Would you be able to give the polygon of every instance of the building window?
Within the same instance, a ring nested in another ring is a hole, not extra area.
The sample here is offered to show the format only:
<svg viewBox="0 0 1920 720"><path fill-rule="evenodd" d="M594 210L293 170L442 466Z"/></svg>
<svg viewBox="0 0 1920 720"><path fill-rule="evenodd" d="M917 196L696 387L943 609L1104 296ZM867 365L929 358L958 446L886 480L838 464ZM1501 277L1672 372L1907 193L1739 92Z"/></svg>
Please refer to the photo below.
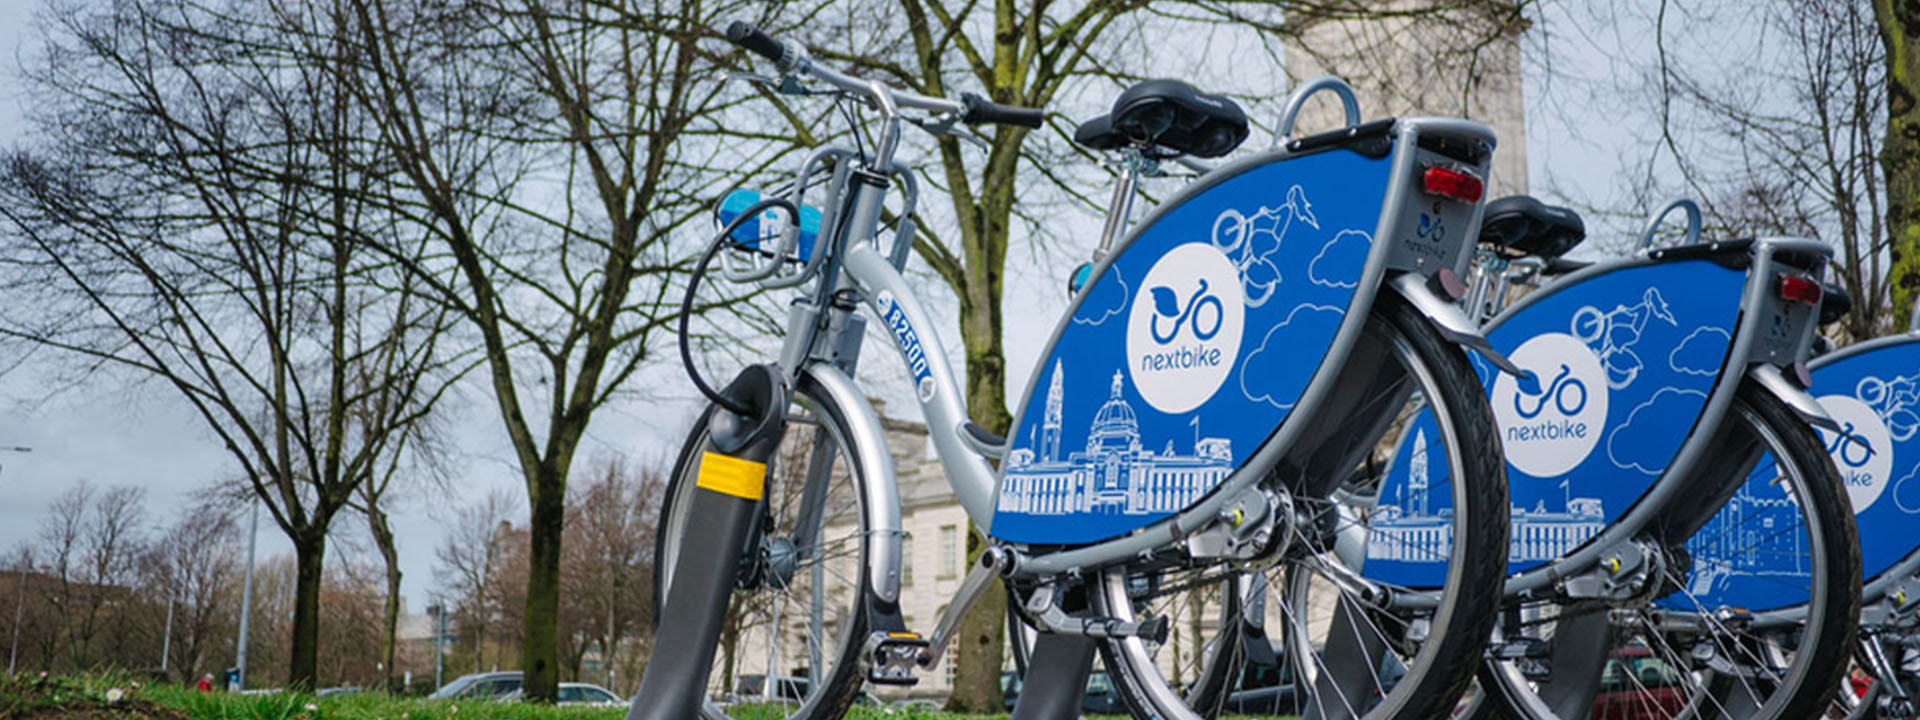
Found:
<svg viewBox="0 0 1920 720"><path fill-rule="evenodd" d="M903 535L901 543L901 585L910 587L913 583L914 549L913 539L911 535Z"/></svg>
<svg viewBox="0 0 1920 720"><path fill-rule="evenodd" d="M940 528L940 540L939 577L943 579L956 577L961 550L957 525L948 524Z"/></svg>

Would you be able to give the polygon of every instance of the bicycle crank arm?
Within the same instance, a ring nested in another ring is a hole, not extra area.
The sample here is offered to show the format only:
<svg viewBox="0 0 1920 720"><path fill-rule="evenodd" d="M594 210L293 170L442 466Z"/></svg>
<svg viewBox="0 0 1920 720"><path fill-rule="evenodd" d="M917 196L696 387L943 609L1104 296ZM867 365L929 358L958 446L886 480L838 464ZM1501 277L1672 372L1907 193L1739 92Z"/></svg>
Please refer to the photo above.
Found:
<svg viewBox="0 0 1920 720"><path fill-rule="evenodd" d="M1413 273L1403 273L1392 278L1388 284L1432 322L1436 330L1447 340L1477 352L1504 373L1524 379L1530 374L1514 363L1504 354L1494 349L1479 327L1456 303L1431 287L1432 282L1448 286L1460 284L1458 278L1449 270L1443 269L1430 278Z"/></svg>
<svg viewBox="0 0 1920 720"><path fill-rule="evenodd" d="M1001 547L989 546L983 552L965 577L956 596L940 619L934 631L918 654L917 663L921 668L930 670L936 667L943 656L945 648L957 631L961 621L983 596L992 583L1005 576L1013 567L1013 555Z"/></svg>

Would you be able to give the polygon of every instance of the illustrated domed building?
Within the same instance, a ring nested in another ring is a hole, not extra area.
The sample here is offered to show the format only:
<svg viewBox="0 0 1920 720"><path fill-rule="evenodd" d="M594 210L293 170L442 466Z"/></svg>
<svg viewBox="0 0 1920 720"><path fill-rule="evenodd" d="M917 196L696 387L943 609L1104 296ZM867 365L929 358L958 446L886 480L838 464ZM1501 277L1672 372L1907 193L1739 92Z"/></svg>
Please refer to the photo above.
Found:
<svg viewBox="0 0 1920 720"><path fill-rule="evenodd" d="M1037 438L1030 445L1041 449L1040 457L1023 447L1008 454L1006 473L1000 489L997 511L1041 515L1088 513L1138 515L1171 513L1180 510L1215 487L1233 468L1230 441L1224 438L1198 436L1196 431L1191 454L1176 454L1173 438L1166 438L1157 453L1143 439L1139 419L1124 393L1124 373L1115 370L1107 399L1094 413L1081 450L1060 458L1065 400L1062 387L1063 366L1056 361L1050 383L1045 416Z"/></svg>

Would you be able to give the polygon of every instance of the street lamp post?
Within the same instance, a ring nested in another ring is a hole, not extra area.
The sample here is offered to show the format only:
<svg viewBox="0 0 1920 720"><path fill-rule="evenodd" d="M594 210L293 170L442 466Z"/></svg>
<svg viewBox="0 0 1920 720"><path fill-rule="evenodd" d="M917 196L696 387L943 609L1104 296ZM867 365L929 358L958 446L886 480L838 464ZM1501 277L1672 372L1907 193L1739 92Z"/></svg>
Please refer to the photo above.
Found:
<svg viewBox="0 0 1920 720"><path fill-rule="evenodd" d="M9 655L8 674L11 675L16 671L18 643L22 619L26 589L27 573L31 570L30 566L23 566L15 571L15 581L18 587L17 594L16 611L13 622L11 647Z"/></svg>
<svg viewBox="0 0 1920 720"><path fill-rule="evenodd" d="M160 669L163 674L167 671L169 662L171 634L174 616L175 600L173 592L169 592L166 623L163 639L163 644Z"/></svg>
<svg viewBox="0 0 1920 720"><path fill-rule="evenodd" d="M435 689L438 690L443 684L443 645L446 633L445 608L443 602L437 602L427 608L428 613L434 616L436 626L433 640L435 656Z"/></svg>
<svg viewBox="0 0 1920 720"><path fill-rule="evenodd" d="M239 686L231 689L236 690L244 689L247 669L247 652L254 578L254 569L260 499L256 494L252 506L246 567L243 588L242 610L238 635L238 644L235 683Z"/></svg>
<svg viewBox="0 0 1920 720"><path fill-rule="evenodd" d="M15 572L15 581L17 588L16 612L14 618L8 667L8 675L14 674L16 668L18 643L22 620L28 575L32 569L30 564L23 563ZM0 451L23 453L31 453L33 448L25 446L0 446ZM4 472L4 465L0 463L0 472Z"/></svg>

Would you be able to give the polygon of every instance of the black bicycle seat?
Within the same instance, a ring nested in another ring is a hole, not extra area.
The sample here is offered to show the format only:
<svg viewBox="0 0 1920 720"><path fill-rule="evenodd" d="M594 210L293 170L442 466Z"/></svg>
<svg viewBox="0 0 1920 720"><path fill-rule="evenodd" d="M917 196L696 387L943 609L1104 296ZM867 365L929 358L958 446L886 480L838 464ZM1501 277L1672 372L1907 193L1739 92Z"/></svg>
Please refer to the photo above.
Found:
<svg viewBox="0 0 1920 720"><path fill-rule="evenodd" d="M1585 238L1584 224L1578 214L1568 208L1546 205L1529 196L1520 195L1501 198L1488 202L1484 213L1479 240L1506 248L1518 254L1536 256L1546 260L1555 259L1578 246Z"/></svg>
<svg viewBox="0 0 1920 720"><path fill-rule="evenodd" d="M1077 128L1073 139L1075 143L1090 149L1103 151L1117 149L1128 144L1126 139L1113 130L1110 115L1103 114L1080 124Z"/></svg>
<svg viewBox="0 0 1920 720"><path fill-rule="evenodd" d="M1250 133L1243 109L1230 99L1220 95L1203 93L1184 82L1168 78L1138 82L1124 91L1114 103L1109 114L1091 119L1077 128L1074 141L1090 149L1107 150L1130 144L1151 146L1200 158L1220 157L1235 149Z"/></svg>

